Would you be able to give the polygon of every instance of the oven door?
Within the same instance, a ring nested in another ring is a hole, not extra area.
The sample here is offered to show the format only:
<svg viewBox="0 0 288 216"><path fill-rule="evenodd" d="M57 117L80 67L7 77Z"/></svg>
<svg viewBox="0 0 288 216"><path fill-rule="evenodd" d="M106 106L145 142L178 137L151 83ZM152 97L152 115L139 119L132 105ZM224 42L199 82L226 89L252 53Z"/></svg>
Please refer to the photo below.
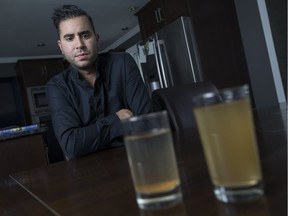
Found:
<svg viewBox="0 0 288 216"><path fill-rule="evenodd" d="M29 106L31 116L48 114L50 113L47 101L46 96L45 86L34 86L36 87L31 87L27 88L27 91Z"/></svg>

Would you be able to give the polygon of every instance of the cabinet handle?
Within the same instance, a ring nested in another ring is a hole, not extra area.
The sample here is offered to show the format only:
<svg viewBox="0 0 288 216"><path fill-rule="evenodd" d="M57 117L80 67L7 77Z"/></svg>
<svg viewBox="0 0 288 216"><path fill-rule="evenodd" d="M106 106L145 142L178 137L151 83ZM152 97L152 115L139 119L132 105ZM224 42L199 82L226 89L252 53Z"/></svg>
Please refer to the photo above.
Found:
<svg viewBox="0 0 288 216"><path fill-rule="evenodd" d="M163 63L163 58L165 58L162 54L162 50L161 46L163 46L163 52L164 56L166 51L165 49L165 46L164 41L158 38L158 34L156 32L156 48L157 46L156 53L158 50L159 60L159 64L161 69L159 71L159 77L162 76L163 82L163 84L161 84L165 87L163 88L167 88L168 86L167 79L168 77L167 78L168 71L165 71L164 62Z"/></svg>
<svg viewBox="0 0 288 216"><path fill-rule="evenodd" d="M46 66L41 66L41 75L48 75Z"/></svg>
<svg viewBox="0 0 288 216"><path fill-rule="evenodd" d="M156 22L159 23L160 23L159 14L158 15L158 10L153 11L155 12Z"/></svg>
<svg viewBox="0 0 288 216"><path fill-rule="evenodd" d="M158 12L159 22L163 22L165 19L163 18L165 17L161 15L164 14L162 12L162 8L158 8L157 10Z"/></svg>
<svg viewBox="0 0 288 216"><path fill-rule="evenodd" d="M45 75L45 71L43 66L41 66L41 75Z"/></svg>
<svg viewBox="0 0 288 216"><path fill-rule="evenodd" d="M44 66L45 75L48 75L46 66Z"/></svg>

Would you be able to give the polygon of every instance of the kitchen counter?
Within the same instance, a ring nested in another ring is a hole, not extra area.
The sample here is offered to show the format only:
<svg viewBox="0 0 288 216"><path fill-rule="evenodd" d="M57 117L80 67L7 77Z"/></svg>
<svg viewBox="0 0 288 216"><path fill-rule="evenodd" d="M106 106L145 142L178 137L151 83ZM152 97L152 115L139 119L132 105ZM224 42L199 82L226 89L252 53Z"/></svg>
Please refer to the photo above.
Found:
<svg viewBox="0 0 288 216"><path fill-rule="evenodd" d="M43 133L47 131L47 127L43 127L37 124L32 124L34 125L30 125L21 127L14 126L14 127L5 128L1 130L0 131L0 141L5 140L11 139L24 136L41 133Z"/></svg>
<svg viewBox="0 0 288 216"><path fill-rule="evenodd" d="M48 129L35 125L29 125L31 126L20 127L16 127L5 129L0 131L0 177L7 176L12 173L18 172L45 166L48 164L46 145L44 137L44 133Z"/></svg>

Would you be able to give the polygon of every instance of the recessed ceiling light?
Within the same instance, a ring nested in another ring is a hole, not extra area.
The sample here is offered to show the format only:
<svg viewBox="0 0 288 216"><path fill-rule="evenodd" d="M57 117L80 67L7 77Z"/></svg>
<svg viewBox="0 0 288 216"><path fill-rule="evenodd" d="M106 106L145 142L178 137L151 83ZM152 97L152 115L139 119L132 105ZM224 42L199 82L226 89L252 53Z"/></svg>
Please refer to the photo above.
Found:
<svg viewBox="0 0 288 216"><path fill-rule="evenodd" d="M129 12L133 12L137 10L137 7L135 6L131 6L129 10L131 11Z"/></svg>
<svg viewBox="0 0 288 216"><path fill-rule="evenodd" d="M41 43L37 44L37 47L45 47L47 45L44 43Z"/></svg>

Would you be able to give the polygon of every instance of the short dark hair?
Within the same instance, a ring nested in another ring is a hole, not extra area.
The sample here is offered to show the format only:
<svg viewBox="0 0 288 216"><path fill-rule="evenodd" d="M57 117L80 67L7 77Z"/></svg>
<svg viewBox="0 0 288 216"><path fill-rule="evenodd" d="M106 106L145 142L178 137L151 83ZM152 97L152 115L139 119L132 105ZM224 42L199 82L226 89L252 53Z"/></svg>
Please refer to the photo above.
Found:
<svg viewBox="0 0 288 216"><path fill-rule="evenodd" d="M81 16L85 16L87 17L94 32L95 32L93 21L90 15L89 15L83 10L77 6L75 5L63 5L63 6L56 8L55 8L53 13L52 18L51 18L58 33L59 36L59 26L60 22L65 20Z"/></svg>

